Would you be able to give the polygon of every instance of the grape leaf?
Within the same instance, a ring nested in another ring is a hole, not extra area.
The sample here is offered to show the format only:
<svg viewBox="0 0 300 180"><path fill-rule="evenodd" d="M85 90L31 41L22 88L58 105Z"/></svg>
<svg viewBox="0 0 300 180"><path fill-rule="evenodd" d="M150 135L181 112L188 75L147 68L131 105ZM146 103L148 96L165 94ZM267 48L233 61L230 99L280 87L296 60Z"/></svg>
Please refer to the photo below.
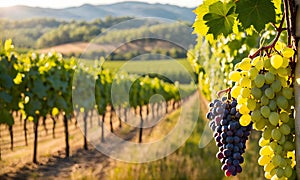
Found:
<svg viewBox="0 0 300 180"><path fill-rule="evenodd" d="M42 98L47 96L47 92L48 88L44 85L42 80L40 79L35 79L37 80L33 81L33 86L32 91L40 98Z"/></svg>
<svg viewBox="0 0 300 180"><path fill-rule="evenodd" d="M0 78L1 86L2 87L7 88L5 89L9 89L12 88L14 84L13 82L13 78L12 78L7 74L1 74Z"/></svg>
<svg viewBox="0 0 300 180"><path fill-rule="evenodd" d="M3 100L5 104L6 103L11 103L12 99L12 96L9 94L5 92L0 92L0 100Z"/></svg>
<svg viewBox="0 0 300 180"><path fill-rule="evenodd" d="M236 4L236 13L238 13L238 18L239 20L242 24L245 29L250 27L252 25L259 32L266 27L264 25L270 22L275 22L275 8L273 2L270 1L272 0L239 0Z"/></svg>
<svg viewBox="0 0 300 180"><path fill-rule="evenodd" d="M193 25L195 33L200 34L204 36L207 35L208 29L208 28L205 24L205 20L204 22L203 17L209 10L209 6L214 3L218 1L216 0L211 0L207 1L202 1L204 2L193 11L197 16Z"/></svg>
<svg viewBox="0 0 300 180"><path fill-rule="evenodd" d="M11 114L8 110L4 109L3 108L0 112L0 124L7 124L8 126L12 126L14 124L14 120Z"/></svg>
<svg viewBox="0 0 300 180"><path fill-rule="evenodd" d="M235 7L233 3L223 3L219 1L209 6L209 13L205 14L203 18L203 19L208 22L204 23L209 27L208 32L209 33L213 34L214 38L216 39L218 35L224 34L222 35L226 36L233 32L233 28L235 17Z"/></svg>

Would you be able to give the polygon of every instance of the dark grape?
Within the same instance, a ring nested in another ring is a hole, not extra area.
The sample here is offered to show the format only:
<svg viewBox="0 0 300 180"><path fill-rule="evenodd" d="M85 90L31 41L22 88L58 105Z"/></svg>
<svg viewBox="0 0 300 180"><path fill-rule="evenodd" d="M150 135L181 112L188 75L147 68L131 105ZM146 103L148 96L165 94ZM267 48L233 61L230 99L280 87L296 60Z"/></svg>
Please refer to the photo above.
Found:
<svg viewBox="0 0 300 180"><path fill-rule="evenodd" d="M239 122L239 119L241 116L236 107L238 102L234 99L226 98L222 98L222 101L216 100L209 104L210 108L209 112L207 114L207 118L211 121L209 124L210 128L214 131L214 137L219 150L216 156L220 161L223 164L221 169L224 171L226 176L234 176L243 171L240 164L244 162L242 155L245 151L246 146L246 142L250 133L252 129L252 123L245 127L241 126Z"/></svg>

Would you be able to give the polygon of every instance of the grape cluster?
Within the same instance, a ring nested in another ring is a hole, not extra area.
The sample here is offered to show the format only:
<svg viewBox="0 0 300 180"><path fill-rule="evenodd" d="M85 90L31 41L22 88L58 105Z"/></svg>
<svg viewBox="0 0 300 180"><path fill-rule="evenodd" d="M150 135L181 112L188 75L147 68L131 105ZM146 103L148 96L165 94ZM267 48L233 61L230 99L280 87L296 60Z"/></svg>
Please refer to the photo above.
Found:
<svg viewBox="0 0 300 180"><path fill-rule="evenodd" d="M277 43L273 50L262 56L256 57L253 59L245 58L235 66L235 70L229 74L229 79L236 83L231 91L231 96L237 99L238 104L236 107L242 115L239 121L241 125L246 126L252 123L255 130L263 131L259 144L261 147L260 152L260 158L257 160L259 165L264 166L266 179L293 179L295 175L294 169L295 163L294 159L295 153L295 131L293 114L294 108L294 94L292 86L292 71L289 60L294 54L293 49L286 47L281 43Z"/></svg>
<svg viewBox="0 0 300 180"><path fill-rule="evenodd" d="M238 173L242 173L242 167L239 165L245 161L242 155L245 151L246 146L246 142L252 128L252 123L244 127L240 125L239 121L241 114L236 110L237 102L235 99L230 100L224 97L223 96L222 101L218 100L214 100L210 105L210 110L207 114L207 117L210 121L209 125L214 132L214 138L219 149L218 153L216 155L223 165L221 169L224 171L226 176L234 176Z"/></svg>

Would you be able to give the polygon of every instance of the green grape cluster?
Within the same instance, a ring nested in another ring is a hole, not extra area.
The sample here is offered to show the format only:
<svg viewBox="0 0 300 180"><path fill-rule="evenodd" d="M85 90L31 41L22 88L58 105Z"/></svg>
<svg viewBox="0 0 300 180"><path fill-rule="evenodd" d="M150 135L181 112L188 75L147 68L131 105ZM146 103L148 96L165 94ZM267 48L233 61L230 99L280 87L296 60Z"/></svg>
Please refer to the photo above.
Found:
<svg viewBox="0 0 300 180"><path fill-rule="evenodd" d="M270 179L295 179L295 132L293 112L294 112L294 95L292 79L292 71L289 60L294 54L294 50L286 46L282 43L278 42L271 51L264 55L256 57L253 59L245 58L235 66L235 70L229 74L229 79L235 83L231 90L232 97L236 98L238 103L237 108L242 115L240 119L240 125L247 126L252 120L254 129L262 131L262 136L259 142L261 148L259 152L260 156L258 160L259 165L264 166L265 178Z"/></svg>

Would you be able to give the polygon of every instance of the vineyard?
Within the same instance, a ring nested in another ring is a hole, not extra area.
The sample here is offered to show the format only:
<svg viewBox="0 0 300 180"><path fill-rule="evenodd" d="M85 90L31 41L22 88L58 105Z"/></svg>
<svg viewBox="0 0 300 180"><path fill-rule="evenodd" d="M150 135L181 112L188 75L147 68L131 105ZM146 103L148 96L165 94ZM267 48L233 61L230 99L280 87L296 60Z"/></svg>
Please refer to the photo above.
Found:
<svg viewBox="0 0 300 180"><path fill-rule="evenodd" d="M83 179L248 179L294 180L300 178L300 80L299 48L300 32L300 0L204 0L194 11L196 17L192 28L197 36L196 45L187 51L187 60L159 60L105 61L104 57L94 61L87 59L65 58L61 54L51 52L43 54L33 53L18 53L10 39L6 40L0 50L0 157L1 167L6 167L5 160L23 156L32 155L30 163L13 172L6 168L3 178L41 177ZM43 151L47 151L49 157L45 158L45 154L38 156ZM128 141L135 147L130 150ZM126 31L129 37L134 31ZM47 148L53 149L56 153L50 152ZM34 169L40 172L31 174ZM59 168L60 176L55 174ZM32 145L32 149L27 148Z"/></svg>
<svg viewBox="0 0 300 180"><path fill-rule="evenodd" d="M169 84L157 78L152 78L145 76L129 75L125 73L119 74L115 74L108 70L97 67L93 69L78 63L74 59L68 60L64 60L60 54L50 53L43 55L33 53L29 54L17 54L13 49L12 41L7 39L1 52L1 123L8 127L10 139L10 149L14 150L14 134L13 127L16 121L20 121L23 126L24 144L28 146L28 128L33 124L34 143L33 162L37 164L38 133L39 126L43 126L46 132L50 131L49 127L51 122L52 137L55 138L56 124L62 121L64 126L65 144L65 153L68 158L69 154L69 122L73 119L75 126L79 125L83 130L83 135L87 138L87 132L88 120L95 114L100 117L97 120L93 119L90 123L97 124L102 127L101 138L101 142L105 141L104 127L107 119L109 123L110 131L113 132L115 127L122 128L122 121L126 122L136 114L138 117L140 126L138 142L141 143L143 138L143 124L151 114L153 121L157 118L159 119L169 112L179 108L183 100L194 92L191 88L181 88L176 84ZM77 122L76 116L83 115L83 122ZM153 98L150 103L150 98L156 94L160 94L163 98ZM88 148L87 141L84 137L84 149ZM111 90L113 85L116 89L112 94ZM130 93L127 99L122 95ZM117 118L119 122L114 122ZM18 129L18 134L22 129ZM4 141L4 145L9 144ZM115 115L117 110L118 116Z"/></svg>

